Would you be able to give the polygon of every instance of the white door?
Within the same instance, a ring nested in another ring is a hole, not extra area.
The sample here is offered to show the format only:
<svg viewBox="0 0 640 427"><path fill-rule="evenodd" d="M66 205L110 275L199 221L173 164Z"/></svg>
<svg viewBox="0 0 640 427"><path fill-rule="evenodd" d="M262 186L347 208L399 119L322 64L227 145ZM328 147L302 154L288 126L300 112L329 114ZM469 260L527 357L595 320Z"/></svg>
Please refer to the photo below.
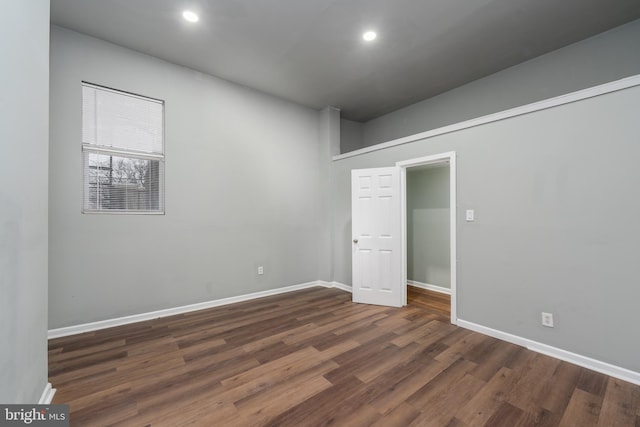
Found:
<svg viewBox="0 0 640 427"><path fill-rule="evenodd" d="M352 170L352 292L353 302L399 307L403 305L402 280L400 177L400 169L395 167Z"/></svg>

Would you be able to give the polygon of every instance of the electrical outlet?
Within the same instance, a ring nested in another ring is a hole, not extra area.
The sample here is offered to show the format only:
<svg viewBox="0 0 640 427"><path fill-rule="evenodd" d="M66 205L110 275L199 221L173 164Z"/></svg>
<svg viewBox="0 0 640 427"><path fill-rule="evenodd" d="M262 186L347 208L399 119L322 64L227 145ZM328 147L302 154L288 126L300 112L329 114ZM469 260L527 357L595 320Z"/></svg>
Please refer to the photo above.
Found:
<svg viewBox="0 0 640 427"><path fill-rule="evenodd" d="M553 314L551 313L547 313L543 312L541 313L542 325L544 326L552 328L554 327Z"/></svg>
<svg viewBox="0 0 640 427"><path fill-rule="evenodd" d="M263 266L259 266L258 269L258 275L262 275L264 274L264 270Z"/></svg>
<svg viewBox="0 0 640 427"><path fill-rule="evenodd" d="M466 221L471 222L475 220L475 213L473 209L468 209L470 210L466 210Z"/></svg>

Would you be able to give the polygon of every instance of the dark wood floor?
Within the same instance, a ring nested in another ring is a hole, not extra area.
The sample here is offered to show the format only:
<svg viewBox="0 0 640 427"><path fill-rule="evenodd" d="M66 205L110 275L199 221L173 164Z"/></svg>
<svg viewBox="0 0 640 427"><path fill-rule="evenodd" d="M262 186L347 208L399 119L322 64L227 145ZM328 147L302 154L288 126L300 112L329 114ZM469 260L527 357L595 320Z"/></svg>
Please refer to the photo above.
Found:
<svg viewBox="0 0 640 427"><path fill-rule="evenodd" d="M407 304L410 306L420 307L434 313L440 314L446 317L450 317L451 299L450 295L432 291L409 285L407 287Z"/></svg>
<svg viewBox="0 0 640 427"><path fill-rule="evenodd" d="M50 381L58 390L53 403L68 403L71 407L71 425L95 426L309 426L509 426L640 426L640 387L533 352L526 349L451 325L448 318L414 305L399 309L350 303L350 294L334 289L317 288L49 341Z"/></svg>

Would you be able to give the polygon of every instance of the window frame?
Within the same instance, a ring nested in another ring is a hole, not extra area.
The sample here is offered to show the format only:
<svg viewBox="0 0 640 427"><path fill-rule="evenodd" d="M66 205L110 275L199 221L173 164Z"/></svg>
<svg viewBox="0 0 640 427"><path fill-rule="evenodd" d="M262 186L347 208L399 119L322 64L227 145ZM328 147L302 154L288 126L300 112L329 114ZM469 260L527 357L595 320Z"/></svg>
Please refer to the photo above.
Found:
<svg viewBox="0 0 640 427"><path fill-rule="evenodd" d="M80 140L81 173L82 196L81 199L81 213L91 215L165 215L166 211L165 201L166 197L165 177L166 171L165 136L165 101L163 100L85 81L81 81L81 91L86 87L97 89L157 103L162 106L162 124L161 128L162 154L102 146L97 144L85 143L82 134ZM85 204L87 195L85 189L87 184L85 180L86 155L90 153L116 156L120 157L158 161L160 168L158 180L158 202L159 208L155 210L106 209L86 209ZM84 133L84 121L81 117L81 134ZM80 102L84 108L83 100Z"/></svg>

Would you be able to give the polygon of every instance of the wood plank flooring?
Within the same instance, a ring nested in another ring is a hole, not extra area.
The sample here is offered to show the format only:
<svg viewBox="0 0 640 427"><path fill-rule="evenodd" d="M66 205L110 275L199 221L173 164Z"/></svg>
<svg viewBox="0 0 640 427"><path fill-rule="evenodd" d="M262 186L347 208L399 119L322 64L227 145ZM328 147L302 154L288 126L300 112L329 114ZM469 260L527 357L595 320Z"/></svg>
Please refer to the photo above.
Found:
<svg viewBox="0 0 640 427"><path fill-rule="evenodd" d="M407 287L407 304L410 306L420 307L435 313L440 314L446 317L450 317L451 298L450 295L445 294L409 285Z"/></svg>
<svg viewBox="0 0 640 427"><path fill-rule="evenodd" d="M350 294L335 289L317 288L53 340L49 344L49 379L57 390L53 403L70 403L72 426L370 426L427 426L450 427L481 426L640 426L640 387L449 324L449 318L414 305L398 309L350 303Z"/></svg>

